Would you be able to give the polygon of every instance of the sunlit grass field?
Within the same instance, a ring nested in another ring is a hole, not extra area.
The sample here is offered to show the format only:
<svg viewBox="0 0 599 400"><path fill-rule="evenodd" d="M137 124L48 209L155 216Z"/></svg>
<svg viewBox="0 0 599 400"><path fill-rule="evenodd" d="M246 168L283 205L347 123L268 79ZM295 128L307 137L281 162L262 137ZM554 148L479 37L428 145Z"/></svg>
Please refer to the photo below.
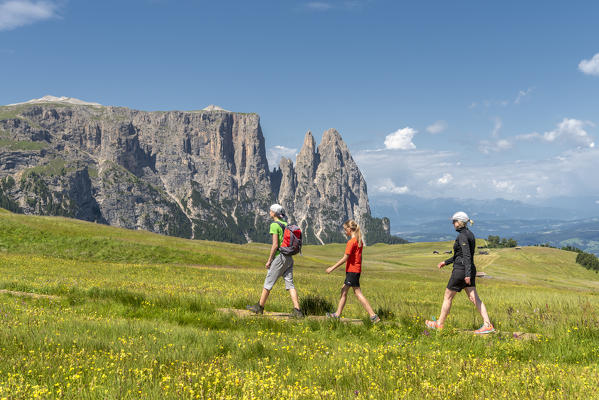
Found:
<svg viewBox="0 0 599 400"><path fill-rule="evenodd" d="M372 325L351 293L344 316L365 319L362 325L310 320L284 321L263 317L239 318L219 312L217 308L242 308L257 301L264 278L268 244L238 245L181 239L58 218L23 216L0 211L0 298L0 399L60 398L73 399L181 398L218 399L256 398L323 399L464 399L529 398L548 399L599 398L596 387L599 380L599 275L575 264L575 254L548 248L500 249L474 259L479 269L490 277L477 279L477 288L499 333L479 338L469 333L483 322L464 294L458 295L443 333L426 331L423 320L438 315L450 268L439 271L435 265L446 257L431 252L451 250L452 242L369 246L365 248L361 288L374 307L387 315L382 324ZM344 245L305 246L302 256L295 256L294 279L300 296L318 296L336 305L344 276L343 267L329 276L323 271L343 255ZM291 311L291 302L281 282L277 283L266 306L269 311ZM18 296L15 291L50 296ZM513 332L537 334L520 337Z"/></svg>

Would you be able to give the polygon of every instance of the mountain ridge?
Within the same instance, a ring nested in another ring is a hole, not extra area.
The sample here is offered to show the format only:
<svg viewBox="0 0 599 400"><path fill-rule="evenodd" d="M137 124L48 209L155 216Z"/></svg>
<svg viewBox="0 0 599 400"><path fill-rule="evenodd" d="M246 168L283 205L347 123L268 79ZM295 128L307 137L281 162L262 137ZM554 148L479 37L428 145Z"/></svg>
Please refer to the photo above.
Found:
<svg viewBox="0 0 599 400"><path fill-rule="evenodd" d="M312 138L302 150L307 159L298 158L295 166L288 160L285 165L287 173L269 171L259 114L230 112L215 106L199 111L140 111L124 107L83 105L70 102L57 103L49 100L45 102L0 107L0 202L28 214L61 215L133 229L144 229L168 235L238 242L263 241L268 239L268 205L279 200L289 211L288 215L305 229L308 243L325 243L342 240L340 224L350 218L369 223L373 237L390 239L388 222L371 218L365 182L339 133L333 130L326 131L318 148Z"/></svg>

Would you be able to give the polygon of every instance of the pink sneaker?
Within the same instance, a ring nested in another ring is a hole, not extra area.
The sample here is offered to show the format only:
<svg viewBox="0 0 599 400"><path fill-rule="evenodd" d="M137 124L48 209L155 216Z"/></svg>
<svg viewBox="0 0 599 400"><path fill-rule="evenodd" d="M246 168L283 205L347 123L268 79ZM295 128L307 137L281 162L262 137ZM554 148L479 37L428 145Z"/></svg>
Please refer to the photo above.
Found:
<svg viewBox="0 0 599 400"><path fill-rule="evenodd" d="M426 320L425 323L426 327L427 327L433 330L437 330L439 331L443 329L443 326L437 323L439 322L435 321Z"/></svg>
<svg viewBox="0 0 599 400"><path fill-rule="evenodd" d="M486 334L490 333L495 332L495 330L492 324L487 325L483 324L480 328L474 331L474 334Z"/></svg>

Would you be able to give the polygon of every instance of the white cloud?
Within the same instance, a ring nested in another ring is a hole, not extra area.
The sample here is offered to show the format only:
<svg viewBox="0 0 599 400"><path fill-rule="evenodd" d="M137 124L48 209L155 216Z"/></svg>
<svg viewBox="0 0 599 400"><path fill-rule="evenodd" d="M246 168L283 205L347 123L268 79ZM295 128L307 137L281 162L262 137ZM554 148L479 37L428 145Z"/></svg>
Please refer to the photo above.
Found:
<svg viewBox="0 0 599 400"><path fill-rule="evenodd" d="M448 125L447 125L446 121L440 120L434 123L426 128L427 131L432 134L437 134L442 132L446 130Z"/></svg>
<svg viewBox="0 0 599 400"><path fill-rule="evenodd" d="M553 141L561 137L568 137L574 139L575 141L583 143L593 147L592 139L583 127L589 126L593 126L593 124L587 121L580 121L580 120L564 118L564 120L558 124L557 129L544 133L545 140L549 141Z"/></svg>
<svg viewBox="0 0 599 400"><path fill-rule="evenodd" d="M508 199L519 200L530 198L536 199L559 196L596 196L599 191L599 180L589 178L589 171L599 170L599 145L594 148L584 147L565 151L556 156L516 161L512 159L490 161L486 158L478 159L474 157L463 158L462 154L447 151L427 150L412 150L401 152L387 150L373 151L357 151L353 155L367 182L374 186L385 178L409 187L409 194L428 198L455 197L478 199L491 199L499 197ZM451 184L439 185L437 180L450 170L453 177ZM380 191L373 190L372 196L384 196ZM460 191L455 190L458 183Z"/></svg>
<svg viewBox="0 0 599 400"><path fill-rule="evenodd" d="M375 186L376 190L382 193L400 194L404 194L409 192L409 190L408 186L403 186L399 187L395 185L391 179L387 178L382 180L380 184L377 186Z"/></svg>
<svg viewBox="0 0 599 400"><path fill-rule="evenodd" d="M588 126L592 127L596 126L591 121L583 121L575 119L564 118L558 125L556 129L546 132L542 134L535 132L518 136L517 138L521 140L532 140L536 139L543 140L547 142L554 142L558 140L571 140L577 143L593 148L595 147L595 143L592 138L584 128Z"/></svg>
<svg viewBox="0 0 599 400"><path fill-rule="evenodd" d="M326 11L333 8L333 5L329 3L325 2L310 2L306 4L306 8L316 11Z"/></svg>
<svg viewBox="0 0 599 400"><path fill-rule="evenodd" d="M493 142L484 140L479 143L479 150L484 154L489 154L493 152L499 152L507 150L512 148L512 144L509 140L501 139Z"/></svg>
<svg viewBox="0 0 599 400"><path fill-rule="evenodd" d="M599 53L596 53L590 60L586 60L584 59L580 62L578 66L579 70L588 75L598 75L599 77Z"/></svg>
<svg viewBox="0 0 599 400"><path fill-rule="evenodd" d="M267 158L269 165L269 167L273 168L278 166L282 157L290 158L293 162L293 158L297 155L297 148L288 148L284 146L276 145L267 150Z"/></svg>
<svg viewBox="0 0 599 400"><path fill-rule="evenodd" d="M515 185L512 181L506 180L502 181L493 179L492 182L496 189L510 193L514 191L516 186ZM538 192L538 187L537 190Z"/></svg>
<svg viewBox="0 0 599 400"><path fill-rule="evenodd" d="M416 147L412 141L413 138L417 131L409 127L405 127L394 132L386 136L384 143L386 149L391 150L406 150L415 149Z"/></svg>
<svg viewBox="0 0 599 400"><path fill-rule="evenodd" d="M453 176L449 173L445 173L442 177L437 180L437 183L440 185L444 185L448 184L453 180Z"/></svg>
<svg viewBox="0 0 599 400"><path fill-rule="evenodd" d="M5 30L11 30L26 25L32 24L36 22L52 18L57 16L56 11L57 13L58 5L51 1L41 1L19 0L10 0L0 3L0 31Z"/></svg>
<svg viewBox="0 0 599 400"><path fill-rule="evenodd" d="M528 90L520 90L515 100L514 99L514 104L520 104L521 101L532 92L533 89L531 88L526 89Z"/></svg>

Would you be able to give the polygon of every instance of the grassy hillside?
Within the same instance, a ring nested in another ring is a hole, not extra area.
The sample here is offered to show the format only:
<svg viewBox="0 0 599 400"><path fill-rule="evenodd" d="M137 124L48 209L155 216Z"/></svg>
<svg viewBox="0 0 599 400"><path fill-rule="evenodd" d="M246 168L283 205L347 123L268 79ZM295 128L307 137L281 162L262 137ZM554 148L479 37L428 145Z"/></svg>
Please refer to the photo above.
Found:
<svg viewBox="0 0 599 400"><path fill-rule="evenodd" d="M463 331L480 327L480 318L463 294L458 296L444 332L430 332L423 328L423 320L438 314L450 269L438 271L435 266L444 257L431 252L450 250L452 242L368 246L364 251L363 291L375 308L387 315L384 324L348 325L331 321L275 321L262 317L239 319L216 310L221 307L237 307L256 302L263 283L268 246L263 244L238 245L181 239L60 218L24 216L0 210L0 349L0 398L152 398L318 398L322 399L353 398L597 398L596 383L599 379L599 275L575 264L575 254L547 248L500 249L476 258L477 268L491 277L477 280L478 291L500 333L480 338ZM300 297L317 296L336 305L344 274L341 269L328 276L323 270L343 255L344 245L306 246L302 256L296 256L294 275ZM289 311L292 305L280 281L273 291L266 309L273 311ZM344 316L362 318L366 315L351 294ZM537 333L533 340L513 337L513 332ZM52 297L17 296L15 292L33 293Z"/></svg>

